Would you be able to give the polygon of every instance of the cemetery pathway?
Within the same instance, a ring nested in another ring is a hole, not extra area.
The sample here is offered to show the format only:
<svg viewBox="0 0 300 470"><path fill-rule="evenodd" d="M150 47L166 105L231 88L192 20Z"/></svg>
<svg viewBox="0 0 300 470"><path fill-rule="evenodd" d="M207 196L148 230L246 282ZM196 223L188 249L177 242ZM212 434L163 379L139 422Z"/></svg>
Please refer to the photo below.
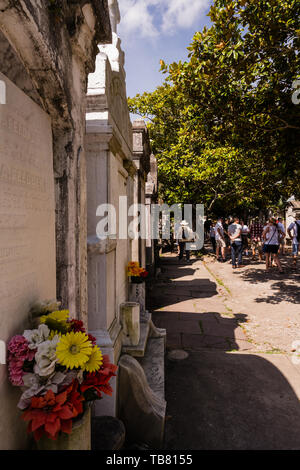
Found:
<svg viewBox="0 0 300 470"><path fill-rule="evenodd" d="M213 257L205 256L202 261L194 259L190 262L179 262L177 256L170 255L162 257L162 271L155 283L149 286L149 310L153 312L155 326L167 329L166 385L167 415L165 442L165 449L188 450L205 449L209 450L224 449L300 449L300 365L294 363L295 355L292 344L296 340L300 340L300 313L299 272L288 270L289 258L285 258L286 271L283 276L273 271L266 273L262 263L252 263L241 269L233 271L229 263L217 263ZM177 350L186 351L188 355L184 360Z"/></svg>

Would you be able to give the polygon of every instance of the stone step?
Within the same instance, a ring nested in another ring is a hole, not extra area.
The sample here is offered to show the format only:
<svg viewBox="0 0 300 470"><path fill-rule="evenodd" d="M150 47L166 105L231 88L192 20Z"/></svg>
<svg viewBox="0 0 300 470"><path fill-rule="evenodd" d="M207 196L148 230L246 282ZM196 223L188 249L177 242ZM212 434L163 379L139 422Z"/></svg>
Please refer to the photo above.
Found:
<svg viewBox="0 0 300 470"><path fill-rule="evenodd" d="M144 357L138 358L137 360L141 365L145 373L149 386L154 393L163 401L165 400L165 338L163 337L153 338L149 337L146 350Z"/></svg>
<svg viewBox="0 0 300 470"><path fill-rule="evenodd" d="M147 345L148 338L150 331L150 324L151 320L148 320L148 321L140 323L140 340L138 345L136 346L123 346L122 349L122 353L130 355L134 357L144 357Z"/></svg>

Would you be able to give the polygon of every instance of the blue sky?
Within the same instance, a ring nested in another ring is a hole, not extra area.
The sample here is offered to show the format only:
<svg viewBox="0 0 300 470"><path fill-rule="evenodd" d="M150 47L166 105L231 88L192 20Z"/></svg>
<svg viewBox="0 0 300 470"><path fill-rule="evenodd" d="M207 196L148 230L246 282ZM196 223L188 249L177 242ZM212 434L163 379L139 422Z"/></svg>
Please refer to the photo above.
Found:
<svg viewBox="0 0 300 470"><path fill-rule="evenodd" d="M127 76L127 93L131 98L137 93L142 93L146 91L152 91L163 82L164 77L159 71L160 66L159 62L161 58L167 63L187 59L187 48L191 41L195 31L203 29L204 25L209 25L209 17L207 16L212 0L119 0L121 15L121 22L118 28L118 33L122 41L122 47L126 55L125 67Z"/></svg>

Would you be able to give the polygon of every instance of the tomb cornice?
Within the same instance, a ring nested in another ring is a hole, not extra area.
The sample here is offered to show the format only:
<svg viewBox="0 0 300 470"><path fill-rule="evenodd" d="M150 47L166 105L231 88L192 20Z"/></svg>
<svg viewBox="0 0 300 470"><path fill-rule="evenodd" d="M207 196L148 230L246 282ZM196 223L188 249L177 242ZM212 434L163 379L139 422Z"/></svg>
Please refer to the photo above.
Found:
<svg viewBox="0 0 300 470"><path fill-rule="evenodd" d="M121 156L122 160L132 160L132 149L130 145L132 143L125 140L117 125L116 125L109 112L94 112L92 113L87 113L86 118L86 134L94 134L93 142L96 143L97 141L102 142L106 142L112 152L116 154L117 153Z"/></svg>
<svg viewBox="0 0 300 470"><path fill-rule="evenodd" d="M42 102L43 107L51 116L53 124L56 128L71 129L76 127L76 117L75 108L80 114L82 103L81 95L86 87L86 73L93 72L95 65L95 58L98 51L97 43L108 43L112 42L112 34L107 0L96 0L72 2L65 1L59 2L59 6L49 4L49 8L45 8L44 2L35 2L31 0L25 0L21 2L12 2L8 0L1 0L0 28L13 47L28 73ZM73 63L73 70L70 72Z"/></svg>

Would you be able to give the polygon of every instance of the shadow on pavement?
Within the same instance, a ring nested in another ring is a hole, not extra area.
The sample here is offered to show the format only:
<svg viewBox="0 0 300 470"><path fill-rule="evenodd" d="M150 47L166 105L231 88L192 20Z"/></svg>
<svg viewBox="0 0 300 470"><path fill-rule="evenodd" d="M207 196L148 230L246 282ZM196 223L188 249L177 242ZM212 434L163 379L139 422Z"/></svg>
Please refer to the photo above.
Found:
<svg viewBox="0 0 300 470"><path fill-rule="evenodd" d="M212 297L218 295L216 283L207 278L208 279L190 279L194 274L196 270L189 267L193 264L193 260L188 263L183 261L179 262L178 259L173 257L174 258L164 258L162 266L162 274L160 278L147 285L147 308L152 311L192 299L194 300Z"/></svg>
<svg viewBox="0 0 300 470"><path fill-rule="evenodd" d="M217 312L194 313L192 312L163 312L157 311L152 313L156 327L167 329L167 348L187 349L197 351L205 348L210 349L217 349L227 351L236 351L242 347L243 350L250 349L250 345L247 341L243 331L238 327L243 323L247 321L247 315L243 314L236 314L231 317L225 318Z"/></svg>
<svg viewBox="0 0 300 470"><path fill-rule="evenodd" d="M174 276L174 264L169 268L165 259L162 266L166 269L163 274L165 278L153 285L152 294L152 305L157 306L152 316L157 327L167 328L167 349L184 349L189 354L186 359L176 360L166 357L166 386L167 416L165 439L165 449L176 450L195 450L300 449L300 410L299 399L287 378L282 373L279 368L292 375L299 374L286 356L270 354L270 359L245 352L250 345L240 327L248 318L243 314L230 314L226 317L218 312L195 313L193 302L200 298L216 295L216 285L208 279L200 279L204 284L185 279L169 283L168 278L170 272ZM285 280L274 284L273 289L278 289L278 302L290 294ZM248 270L242 275L259 282L260 271L256 269L257 281ZM185 272L179 265L180 275L173 279L184 278ZM212 288L206 292L205 283ZM294 295L295 303L299 299ZM166 292L159 292L166 287ZM164 311L158 310L165 307Z"/></svg>
<svg viewBox="0 0 300 470"><path fill-rule="evenodd" d="M191 352L186 360L174 362L167 360L166 389L167 413L170 417L166 424L165 449L199 450L250 449L300 449L300 409L299 400L293 389L282 373L269 361L254 355L202 350L202 353Z"/></svg>
<svg viewBox="0 0 300 470"><path fill-rule="evenodd" d="M261 303L268 303L277 304L281 302L286 301L293 303L300 303L300 289L299 291L300 274L295 270L291 269L290 262L285 259L282 263L285 272L281 275L276 268L272 268L268 273L265 269L259 268L253 268L245 270L242 274L243 280L252 284L259 284L271 281L274 281L270 288L270 292L266 297L261 296L255 299L256 302Z"/></svg>

